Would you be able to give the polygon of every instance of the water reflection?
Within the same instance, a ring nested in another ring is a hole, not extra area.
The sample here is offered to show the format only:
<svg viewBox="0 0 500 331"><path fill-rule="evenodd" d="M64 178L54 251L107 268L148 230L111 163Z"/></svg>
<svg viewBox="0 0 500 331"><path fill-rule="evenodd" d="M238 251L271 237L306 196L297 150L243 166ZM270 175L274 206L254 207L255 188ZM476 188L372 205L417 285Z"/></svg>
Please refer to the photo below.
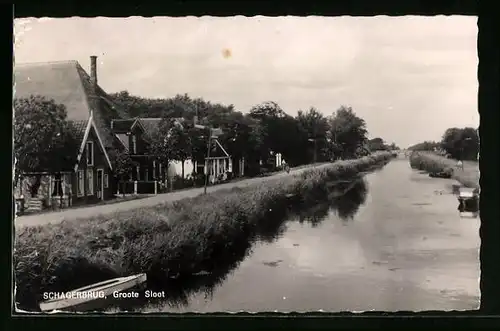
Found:
<svg viewBox="0 0 500 331"><path fill-rule="evenodd" d="M176 279L163 280L156 282L148 280L148 290L160 292L164 291L166 299L144 299L144 295L140 295L140 299L134 300L127 299L120 302L118 311L133 311L138 310L148 305L148 309L160 306L163 307L167 306L177 308L189 305L190 298L201 293L205 293L205 298L210 299L214 292L251 252L253 244L257 241L272 242L280 238L287 229L287 222L296 221L303 223L309 223L312 227L316 227L327 218L331 211L335 212L342 220L347 221L353 218L360 206L365 202L368 190L366 181L362 178L354 178L354 179L332 185L328 196L319 201L314 205L306 208L297 204L285 210L279 210L273 211L273 215L264 222L259 223L254 237L231 249L231 253L224 257L224 263L218 263L219 267L214 269L209 273L186 276Z"/></svg>
<svg viewBox="0 0 500 331"><path fill-rule="evenodd" d="M317 227L328 215L329 211L334 211L341 220L347 221L353 218L358 211L360 206L365 203L368 191L367 182L361 178L353 181L339 183L330 194L327 200L320 203L310 208L297 212L299 222L302 223L306 222L310 223L312 227Z"/></svg>
<svg viewBox="0 0 500 331"><path fill-rule="evenodd" d="M333 208L341 219L345 221L353 218L359 210L360 206L364 204L366 200L366 197L368 192L368 188L365 180L359 180L354 183L352 188L348 190L345 194L337 198L332 202L335 207Z"/></svg>

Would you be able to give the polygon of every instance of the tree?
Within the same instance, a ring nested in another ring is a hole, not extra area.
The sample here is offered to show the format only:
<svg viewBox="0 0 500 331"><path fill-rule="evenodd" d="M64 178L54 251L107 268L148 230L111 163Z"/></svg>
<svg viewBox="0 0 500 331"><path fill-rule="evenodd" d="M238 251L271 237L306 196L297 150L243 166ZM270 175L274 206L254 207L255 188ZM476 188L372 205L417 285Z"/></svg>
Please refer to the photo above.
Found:
<svg viewBox="0 0 500 331"><path fill-rule="evenodd" d="M148 147L148 152L155 160L164 165L166 170L168 171L168 167L171 161L176 160L177 154L176 149L171 140L171 131L175 124L175 120L168 118L163 118L160 122L157 130L151 134L150 143Z"/></svg>
<svg viewBox="0 0 500 331"><path fill-rule="evenodd" d="M122 185L122 194L125 195L125 181L132 179L130 178L131 174L133 170L137 164L133 161L130 155L127 151L123 150L113 150L111 153L113 154L114 166L114 174L119 184L121 181Z"/></svg>
<svg viewBox="0 0 500 331"><path fill-rule="evenodd" d="M249 151L255 150L255 146L252 145L252 131L255 135L255 126L258 125L258 121L248 116L244 116L241 112L234 112L226 114L221 120L220 127L224 133L218 138L220 142L226 149L230 155L237 159L244 157L248 159L251 158ZM262 139L258 138L256 140L260 141ZM255 139L258 136L254 136Z"/></svg>
<svg viewBox="0 0 500 331"><path fill-rule="evenodd" d="M277 119L285 116L286 115L279 105L275 102L271 101L267 101L253 106L248 115L252 119L250 140L252 150L249 151L252 157L251 161L256 165L262 161L268 163L271 152L282 152L276 146L276 141L278 137L277 131L273 130L273 125Z"/></svg>
<svg viewBox="0 0 500 331"><path fill-rule="evenodd" d="M390 148L387 146L382 138L376 137L378 138L375 138L368 140L368 147L370 150L371 151L377 151L386 150Z"/></svg>
<svg viewBox="0 0 500 331"><path fill-rule="evenodd" d="M203 163L207 153L207 140L209 133L209 128L203 129L199 129L188 123L184 123L184 128L187 135L189 135L190 142L189 157L193 162Z"/></svg>
<svg viewBox="0 0 500 331"><path fill-rule="evenodd" d="M308 154L307 162L315 162L318 160L324 161L330 158L329 152L331 151L328 147L328 139L327 141L329 126L328 121L316 108L312 107L306 112L299 110L296 118L303 134L307 148Z"/></svg>
<svg viewBox="0 0 500 331"><path fill-rule="evenodd" d="M329 120L330 131L329 134L334 145L334 149L339 150L341 155L343 158L356 156L356 151L366 143L367 139L367 133L365 121L354 113L351 107L341 106L334 115L331 116Z"/></svg>
<svg viewBox="0 0 500 331"><path fill-rule="evenodd" d="M47 172L51 174L55 174L72 169L77 160L78 143L71 123L66 120L67 115L65 106L61 104L56 104L54 100L50 100L40 96L33 95L27 98L14 99L15 122L14 127L14 153L16 160L15 186L20 174L24 172ZM37 175L31 189L31 195L36 196L40 184L41 176Z"/></svg>
<svg viewBox="0 0 500 331"><path fill-rule="evenodd" d="M400 150L400 149L394 142L389 145L389 149L393 151Z"/></svg>
<svg viewBox="0 0 500 331"><path fill-rule="evenodd" d="M308 140L307 134L294 117L286 114L283 110L276 102L269 101L253 106L248 116L254 121L251 126L252 128L252 133L250 141L249 152L254 154L257 160L268 161L270 154L280 153L285 160L290 164L296 165L307 162L308 147L312 144Z"/></svg>
<svg viewBox="0 0 500 331"><path fill-rule="evenodd" d="M282 108L274 101L266 101L252 107L249 113L249 116L256 119L263 120L270 117L283 117L286 115Z"/></svg>
<svg viewBox="0 0 500 331"><path fill-rule="evenodd" d="M310 155L309 151L312 143L308 141L308 134L296 119L297 118L287 115L277 119L273 122L272 131L274 132L273 136L275 137L274 147L282 156L288 164L295 166L307 163Z"/></svg>
<svg viewBox="0 0 500 331"><path fill-rule="evenodd" d="M168 140L172 147L172 158L177 161L181 162L182 173L182 177L183 181L185 177L185 162L191 155L192 145L191 140L191 136L189 133L188 123L185 123L186 128L181 124L177 122L174 122L169 131Z"/></svg>
<svg viewBox="0 0 500 331"><path fill-rule="evenodd" d="M424 142L413 145L409 147L408 146L408 150L421 151L433 151L441 146L441 144L437 142L431 141L424 141Z"/></svg>
<svg viewBox="0 0 500 331"><path fill-rule="evenodd" d="M193 99L187 94L178 94L170 98L145 98L132 95L126 91L122 91L110 95L114 102L123 107L121 108L127 109L129 117L137 117L176 118L183 118L191 121L196 115L201 119L207 119L215 126L219 117L234 111L234 106L208 102L200 98Z"/></svg>
<svg viewBox="0 0 500 331"><path fill-rule="evenodd" d="M448 128L443 135L441 143L442 148L455 159L468 160L477 160L477 156L479 149L479 137L476 129L471 127L461 128L455 128Z"/></svg>

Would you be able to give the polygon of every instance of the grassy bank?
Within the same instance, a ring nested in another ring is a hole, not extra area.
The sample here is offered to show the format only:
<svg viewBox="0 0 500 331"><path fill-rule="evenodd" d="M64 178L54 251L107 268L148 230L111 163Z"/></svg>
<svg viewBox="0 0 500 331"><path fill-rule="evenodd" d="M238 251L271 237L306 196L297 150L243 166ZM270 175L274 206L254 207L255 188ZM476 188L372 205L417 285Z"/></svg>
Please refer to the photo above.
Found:
<svg viewBox="0 0 500 331"><path fill-rule="evenodd" d="M35 227L25 227L16 231L14 262L16 282L16 300L23 307L35 308L44 291L64 291L105 279L143 272L148 273L148 282L161 282L166 279L195 273L202 270L210 272L219 268L227 254L244 242L248 242L260 229L273 225L273 220L282 219L290 204L301 205L313 205L328 196L331 183L337 180L353 177L391 159L391 153L379 153L356 160L341 161L323 168L310 170L301 174L269 179L262 183L246 187L220 191L210 194L145 208L96 217L91 219L81 219Z"/></svg>
<svg viewBox="0 0 500 331"><path fill-rule="evenodd" d="M467 187L475 188L479 188L479 171L477 162L464 162L464 170L457 169L456 166L457 161L450 159L428 152L415 152L410 155L410 164L412 168L422 170L431 173L447 172L451 173L451 177Z"/></svg>

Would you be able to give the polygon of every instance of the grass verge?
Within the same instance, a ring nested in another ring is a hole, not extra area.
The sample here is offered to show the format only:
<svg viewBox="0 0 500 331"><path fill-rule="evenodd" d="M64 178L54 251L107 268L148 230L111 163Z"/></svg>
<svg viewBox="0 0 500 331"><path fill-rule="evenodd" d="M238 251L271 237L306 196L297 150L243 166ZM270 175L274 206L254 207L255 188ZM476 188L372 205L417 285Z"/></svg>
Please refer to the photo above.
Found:
<svg viewBox="0 0 500 331"><path fill-rule="evenodd" d="M466 187L475 188L479 188L479 171L477 162L464 162L464 170L457 169L455 166L457 161L450 159L428 152L421 152L413 151L409 160L412 168L417 169L431 173L447 172L451 173L451 177L459 182Z"/></svg>
<svg viewBox="0 0 500 331"><path fill-rule="evenodd" d="M394 155L384 152L353 160L341 161L319 169L313 169L300 174L268 179L264 182L246 187L222 190L209 194L158 205L85 219L67 220L60 223L33 227L23 227L16 231L14 258L16 289L16 301L22 309L35 309L44 292L53 291L58 292L65 291L113 277L129 275L144 272L148 274L148 281L157 282L202 271L212 272L225 263L224 257L243 242L247 242L257 233L257 229L268 226L276 219L281 219L291 205L313 205L328 196L332 182L352 177L389 161Z"/></svg>

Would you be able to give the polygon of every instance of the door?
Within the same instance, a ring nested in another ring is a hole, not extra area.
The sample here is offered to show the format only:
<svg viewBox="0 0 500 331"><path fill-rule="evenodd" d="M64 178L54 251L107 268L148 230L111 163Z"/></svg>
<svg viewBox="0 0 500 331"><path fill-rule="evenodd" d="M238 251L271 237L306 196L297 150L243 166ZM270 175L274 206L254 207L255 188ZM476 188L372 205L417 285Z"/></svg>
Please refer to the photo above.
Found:
<svg viewBox="0 0 500 331"><path fill-rule="evenodd" d="M102 169L97 169L97 182L96 189L97 197L102 200L104 200L103 188L104 170Z"/></svg>

